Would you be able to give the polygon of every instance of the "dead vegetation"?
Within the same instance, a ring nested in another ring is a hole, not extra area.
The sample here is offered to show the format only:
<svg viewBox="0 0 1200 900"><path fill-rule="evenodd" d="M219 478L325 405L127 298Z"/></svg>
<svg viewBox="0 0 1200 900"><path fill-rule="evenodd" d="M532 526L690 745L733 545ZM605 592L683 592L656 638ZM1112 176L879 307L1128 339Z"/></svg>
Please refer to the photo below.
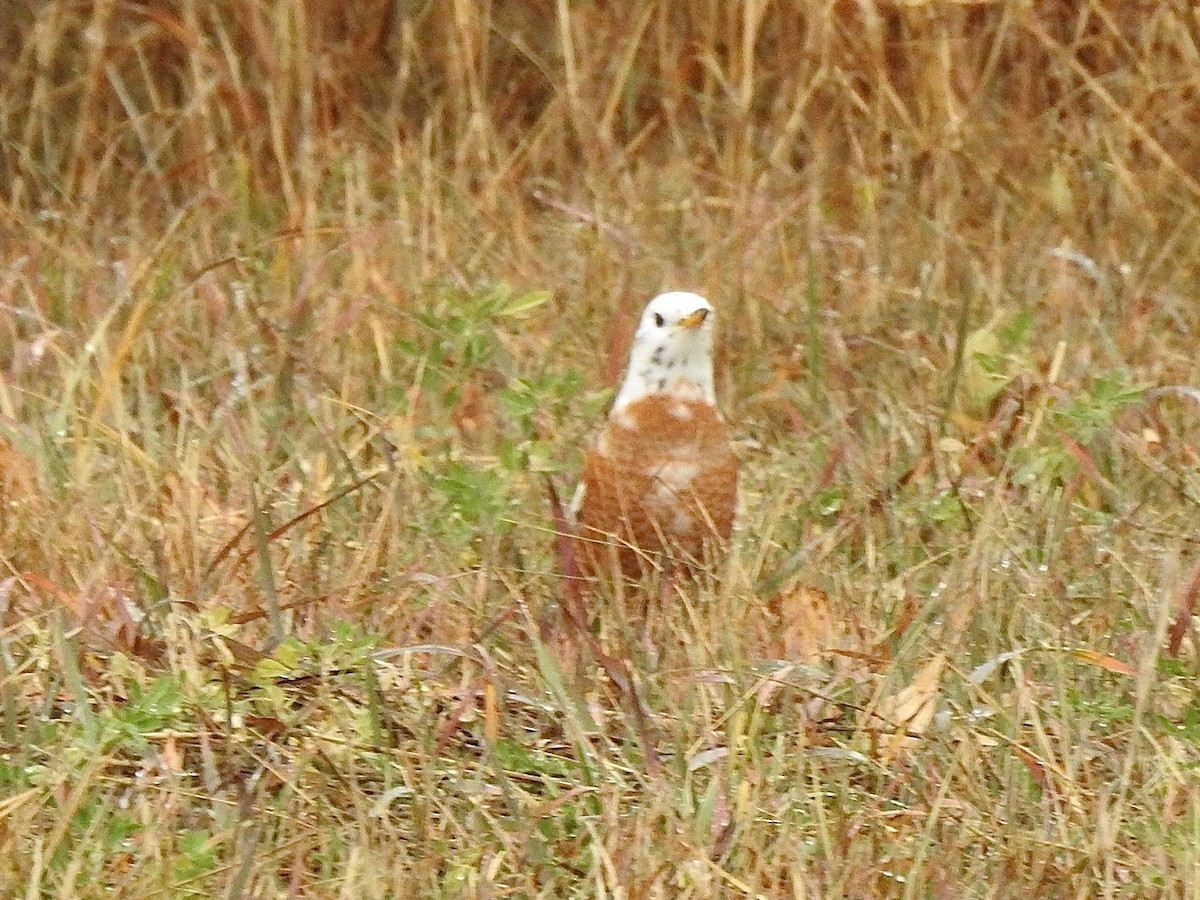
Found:
<svg viewBox="0 0 1200 900"><path fill-rule="evenodd" d="M24 896L1182 897L1194 894L1196 797L1197 395L1200 24L1183 0L1052 2L395 3L10 1L0 33L0 885ZM702 291L721 311L720 392L743 458L743 510L720 582L666 590L639 636L611 598L577 597L560 579L545 477L565 491L607 400L641 302L667 286Z"/></svg>

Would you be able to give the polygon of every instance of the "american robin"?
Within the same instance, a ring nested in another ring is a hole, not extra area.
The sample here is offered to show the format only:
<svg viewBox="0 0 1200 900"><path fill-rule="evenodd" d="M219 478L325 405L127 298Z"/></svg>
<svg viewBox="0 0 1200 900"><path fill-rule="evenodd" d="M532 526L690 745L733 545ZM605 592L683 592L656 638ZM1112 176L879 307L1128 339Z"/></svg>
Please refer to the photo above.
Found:
<svg viewBox="0 0 1200 900"><path fill-rule="evenodd" d="M594 574L610 570L614 561L625 578L638 579L659 563L677 563L687 568L711 562L728 541L734 516L739 465L728 440L726 423L716 406L712 357L714 309L705 298L690 292L667 292L652 299L645 308L634 337L626 374L600 433L586 455L581 480L571 505L584 570Z"/></svg>

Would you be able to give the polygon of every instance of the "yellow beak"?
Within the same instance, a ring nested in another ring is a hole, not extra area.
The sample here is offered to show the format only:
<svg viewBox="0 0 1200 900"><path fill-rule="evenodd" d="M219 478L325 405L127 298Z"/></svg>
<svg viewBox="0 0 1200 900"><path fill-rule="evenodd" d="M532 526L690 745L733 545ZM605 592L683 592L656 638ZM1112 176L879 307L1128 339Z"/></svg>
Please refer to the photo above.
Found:
<svg viewBox="0 0 1200 900"><path fill-rule="evenodd" d="M706 320L709 310L705 308L700 308L678 320L677 325L680 329L691 330L697 328Z"/></svg>

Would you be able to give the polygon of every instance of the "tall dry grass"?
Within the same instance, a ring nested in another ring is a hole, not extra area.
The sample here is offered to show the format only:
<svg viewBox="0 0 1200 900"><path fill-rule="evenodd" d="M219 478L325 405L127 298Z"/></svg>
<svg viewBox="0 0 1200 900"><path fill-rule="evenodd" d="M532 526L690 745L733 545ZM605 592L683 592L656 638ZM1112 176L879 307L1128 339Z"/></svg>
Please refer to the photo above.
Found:
<svg viewBox="0 0 1200 900"><path fill-rule="evenodd" d="M12 895L399 896L1191 896L1197 863L1195 659L1189 613L1196 601L1196 383L1199 30L1190 3L1076 2L402 3L9 1L0 23L0 487L0 883ZM703 290L721 310L721 393L745 458L744 516L722 584L667 597L640 638L611 599L594 601L590 634L611 665L573 654L561 620L543 472L565 487L604 405L640 302L667 285Z"/></svg>

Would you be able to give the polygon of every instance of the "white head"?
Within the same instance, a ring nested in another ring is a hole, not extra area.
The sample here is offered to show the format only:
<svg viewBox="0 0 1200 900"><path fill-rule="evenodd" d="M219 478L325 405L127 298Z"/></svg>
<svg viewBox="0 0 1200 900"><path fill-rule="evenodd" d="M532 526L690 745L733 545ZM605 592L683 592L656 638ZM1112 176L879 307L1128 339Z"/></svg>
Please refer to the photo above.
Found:
<svg viewBox="0 0 1200 900"><path fill-rule="evenodd" d="M713 336L713 308L706 299L694 293L675 291L656 296L646 306L634 336L625 378L613 404L613 413L649 394L664 394L682 399L701 400L715 405L712 352Z"/></svg>

